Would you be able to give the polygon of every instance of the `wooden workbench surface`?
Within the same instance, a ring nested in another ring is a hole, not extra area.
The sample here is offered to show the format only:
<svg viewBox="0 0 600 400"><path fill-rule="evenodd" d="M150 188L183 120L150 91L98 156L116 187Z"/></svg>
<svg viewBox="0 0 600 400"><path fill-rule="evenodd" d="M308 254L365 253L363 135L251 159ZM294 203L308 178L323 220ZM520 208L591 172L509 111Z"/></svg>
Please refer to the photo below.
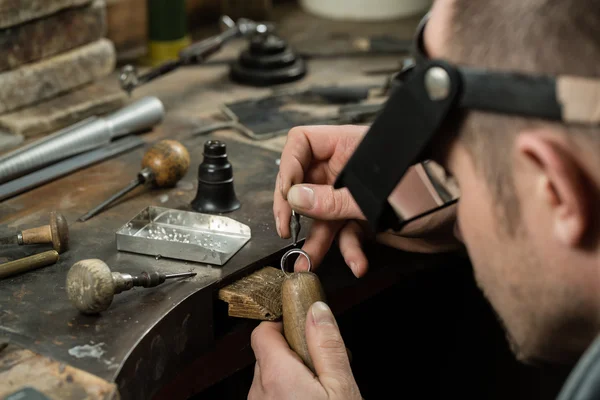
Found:
<svg viewBox="0 0 600 400"><path fill-rule="evenodd" d="M47 223L48 211L60 211L68 219L71 235L71 248L56 265L0 281L0 334L24 347L118 384L123 399L148 399L177 375L178 369L191 364L220 340L213 330L215 290L244 273L273 262L291 243L277 237L272 216L272 191L278 168L277 161L285 136L264 141L254 141L234 131L223 131L200 137L191 137L189 133L219 114L219 105L238 99L268 94L272 89L258 89L240 86L229 81L226 66L217 64L208 66L186 67L137 89L131 100L148 95L157 95L166 106L167 116L163 124L142 136L147 143L163 138L179 139L190 151L192 163L188 173L175 189L150 191L140 188L101 214L84 223L76 222L77 218L129 182L139 170L144 147L72 174L0 204L0 234L7 234ZM150 205L187 210L196 194L197 167L202 160L203 143L211 137L227 142L229 156L233 165L235 185L242 207L228 216L250 226L253 238L223 267L117 252L114 233L138 212ZM183 282L165 284L157 288L133 290L118 295L109 310L96 317L82 316L68 303L65 292L65 277L70 266L78 260L100 258L115 270L132 273L148 270L160 270L168 273L194 271L198 276ZM350 44L356 37L382 33L409 39L419 19L383 24L332 23L308 16L293 8L285 8L276 14L280 34L300 51L320 52L350 50ZM386 76L366 76L364 70L399 66L399 56L328 58L310 60L307 78L289 86L300 87L316 84L384 83ZM377 269L362 283L352 278L348 270L340 268L331 278L324 277L325 286L333 291L361 285L365 287L374 282L380 285L390 284L390 271L378 275ZM15 246L0 250L0 262L40 252L44 246ZM416 268L438 263L439 258L406 254L403 264ZM233 57L245 43L239 42L228 47L213 60ZM213 31L208 28L195 35L202 38ZM115 74L105 84L118 85ZM374 293L372 288L363 293Z"/></svg>

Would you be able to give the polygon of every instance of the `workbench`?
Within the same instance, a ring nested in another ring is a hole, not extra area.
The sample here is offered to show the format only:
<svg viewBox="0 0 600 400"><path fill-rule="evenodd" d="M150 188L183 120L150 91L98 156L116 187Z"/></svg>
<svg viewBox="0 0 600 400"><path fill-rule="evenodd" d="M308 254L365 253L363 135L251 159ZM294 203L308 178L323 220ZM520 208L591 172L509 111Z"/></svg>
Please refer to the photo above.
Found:
<svg viewBox="0 0 600 400"><path fill-rule="evenodd" d="M77 218L128 183L139 170L144 149L138 149L69 175L0 204L0 235L46 224L49 211L59 211L68 219L72 249L61 255L58 264L0 281L0 335L17 345L116 384L122 399L186 399L254 362L249 344L250 333L257 322L227 318L227 306L216 297L218 289L251 272L268 265L277 266L281 256L291 245L290 241L278 238L272 214L273 189L285 136L257 142L234 131L221 131L193 138L190 133L217 114L219 105L238 99L269 94L272 88L257 89L234 84L227 77L227 66L216 62L212 65L186 67L137 89L132 100L148 95L157 95L166 105L167 117L154 131L139 135L148 143L163 138L179 139L189 150L192 162L187 175L174 189L153 190L137 189L86 223L76 222ZM196 178L204 143L208 138L225 141L234 172L234 184L242 208L226 215L251 227L252 239L222 267L121 252L116 250L115 231L149 204L188 211L197 189ZM318 269L331 307L338 316L384 289L420 270L440 267L445 263L445 255L408 254L372 244L369 251L371 269L365 278L356 280L338 256ZM98 316L82 316L68 301L65 291L65 278L70 267L77 261L91 258L103 259L112 269L133 274L146 270L174 273L192 271L197 273L196 277L150 289L135 289L118 295L109 309ZM388 23L367 24L331 22L306 15L294 7L285 7L277 11L276 23L282 36L298 50L327 53L347 49L355 36L387 34L410 39L419 19ZM397 68L402 58L395 55L372 57L327 58L310 60L308 76L290 87L326 84L382 83L388 76L364 74L366 69ZM47 247L41 246L12 246L0 249L1 262L40 252ZM241 41L214 57L214 61L235 56L245 42ZM194 33L199 39L215 32L213 26ZM119 85L114 75L105 81L107 85ZM303 239L309 225L306 221L300 234Z"/></svg>

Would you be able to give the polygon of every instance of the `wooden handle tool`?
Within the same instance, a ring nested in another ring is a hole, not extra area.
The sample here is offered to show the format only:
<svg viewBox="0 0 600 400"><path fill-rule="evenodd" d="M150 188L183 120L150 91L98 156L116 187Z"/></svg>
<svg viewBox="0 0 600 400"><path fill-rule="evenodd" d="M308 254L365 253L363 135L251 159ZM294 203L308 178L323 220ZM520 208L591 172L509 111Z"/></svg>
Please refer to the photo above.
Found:
<svg viewBox="0 0 600 400"><path fill-rule="evenodd" d="M281 261L282 270L285 272L285 262L290 255L295 253L303 255L307 258L309 265L309 271L305 272L296 272L287 275L282 284L282 310L284 333L285 338L292 349L296 352L311 371L316 374L312 360L309 353L305 334L307 313L312 305L318 301L325 301L325 296L319 279L316 274L310 272L311 264L310 256L302 250L298 249L293 249L284 254Z"/></svg>
<svg viewBox="0 0 600 400"><path fill-rule="evenodd" d="M143 272L138 275L116 272L112 272L106 263L98 259L88 259L79 261L72 266L67 274L66 285L67 296L73 305L84 314L97 314L108 309L112 302L115 295L136 287L143 287L147 288L159 286L168 279L193 277L197 274L193 272L167 274L160 272Z"/></svg>
<svg viewBox="0 0 600 400"><path fill-rule="evenodd" d="M0 244L16 244L20 245L41 244L50 243L58 253L62 253L68 250L69 246L69 230L67 222L64 216L60 213L53 211L50 214L50 224L21 231L16 235L11 235L6 237L0 238Z"/></svg>
<svg viewBox="0 0 600 400"><path fill-rule="evenodd" d="M102 211L109 205L141 185L148 184L158 188L174 187L177 183L188 171L190 163L190 156L186 147L178 141L166 139L158 142L148 149L142 160L142 169L132 181L122 189L79 218L78 221L83 222L88 220Z"/></svg>

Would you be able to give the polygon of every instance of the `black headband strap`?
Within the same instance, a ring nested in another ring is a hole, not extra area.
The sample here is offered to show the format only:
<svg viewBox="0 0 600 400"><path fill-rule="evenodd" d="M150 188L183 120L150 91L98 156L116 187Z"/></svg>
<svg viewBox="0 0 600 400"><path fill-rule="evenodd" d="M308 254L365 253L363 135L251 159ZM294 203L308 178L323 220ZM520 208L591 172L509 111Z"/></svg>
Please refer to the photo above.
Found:
<svg viewBox="0 0 600 400"><path fill-rule="evenodd" d="M387 198L406 172L418 159L440 127L449 112L457 102L460 95L460 75L457 70L443 62L431 62L424 68L416 69L409 80L391 94L384 107L335 182L335 188L347 187L375 231L379 232L391 228L397 228L393 223L395 214L388 203ZM405 218L399 215L400 223L405 222Z"/></svg>

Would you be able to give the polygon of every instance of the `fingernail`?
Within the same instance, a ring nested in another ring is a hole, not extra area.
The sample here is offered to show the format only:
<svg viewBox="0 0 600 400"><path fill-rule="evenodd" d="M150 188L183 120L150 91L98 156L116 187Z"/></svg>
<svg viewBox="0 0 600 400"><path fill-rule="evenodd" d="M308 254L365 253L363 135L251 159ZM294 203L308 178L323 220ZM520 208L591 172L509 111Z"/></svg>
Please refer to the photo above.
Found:
<svg viewBox="0 0 600 400"><path fill-rule="evenodd" d="M280 227L280 220L278 215L276 218L276 229L278 236L280 236L281 238Z"/></svg>
<svg viewBox="0 0 600 400"><path fill-rule="evenodd" d="M314 202L315 198L313 190L305 186L296 185L292 187L288 193L288 202L294 207L302 209L312 209Z"/></svg>
<svg viewBox="0 0 600 400"><path fill-rule="evenodd" d="M335 325L335 320L330 308L329 309L328 305L321 301L317 301L312 305L311 309L314 321L318 325Z"/></svg>

